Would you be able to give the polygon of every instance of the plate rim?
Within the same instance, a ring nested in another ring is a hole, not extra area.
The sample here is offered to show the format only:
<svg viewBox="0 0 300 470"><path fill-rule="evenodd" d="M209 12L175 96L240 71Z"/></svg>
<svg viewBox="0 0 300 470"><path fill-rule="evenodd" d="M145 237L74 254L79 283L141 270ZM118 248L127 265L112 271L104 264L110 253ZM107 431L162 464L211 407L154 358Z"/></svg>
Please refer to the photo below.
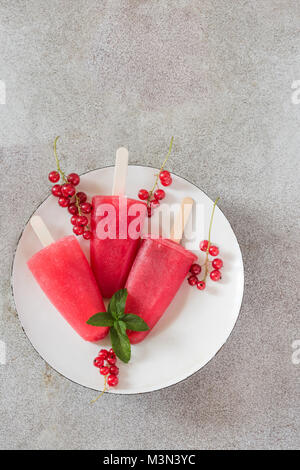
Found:
<svg viewBox="0 0 300 470"><path fill-rule="evenodd" d="M238 315L229 334L218 350L216 352L203 366L184 378L172 384L163 386L152 390L128 393L121 393L114 389L113 393L105 390L104 394L108 395L129 396L153 393L170 388L182 383L192 377L207 366L214 360L231 336L239 319L244 298L245 292L245 275L243 254L239 242L230 222L218 205L218 208L230 227L234 236L240 253L242 264L242 294L240 303L238 309ZM48 194L35 208L29 217L24 223L17 239L13 254L10 271L10 286L13 303L13 305L16 311L21 328L25 336L30 343L33 349L44 362L53 370L62 377L67 380L88 390L99 392L99 390L80 383L64 375L48 363L41 355L35 347L26 333L20 318L16 305L14 293L14 286L13 279L15 259L20 240L32 216L48 199L52 194ZM206 195L206 196L213 204L213 201L204 190L186 178L172 171L169 172L191 184ZM114 168L114 165L107 165L92 169L78 175L81 177L95 171L107 168ZM159 169L151 165L133 164L128 164L129 167L135 167L150 168L159 171Z"/></svg>

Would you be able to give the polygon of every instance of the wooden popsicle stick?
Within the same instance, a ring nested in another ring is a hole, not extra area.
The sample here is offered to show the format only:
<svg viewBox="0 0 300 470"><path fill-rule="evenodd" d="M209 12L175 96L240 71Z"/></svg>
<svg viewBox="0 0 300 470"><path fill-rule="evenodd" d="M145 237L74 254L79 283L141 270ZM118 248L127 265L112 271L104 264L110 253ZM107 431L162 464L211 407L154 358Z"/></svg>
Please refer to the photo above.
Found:
<svg viewBox="0 0 300 470"><path fill-rule="evenodd" d="M40 241L43 246L45 247L54 242L54 240L44 222L40 216L34 216L30 219L30 223L33 229Z"/></svg>
<svg viewBox="0 0 300 470"><path fill-rule="evenodd" d="M128 162L128 150L123 147L117 149L116 156L114 176L113 186L112 191L112 195L122 196L125 194L126 182Z"/></svg>
<svg viewBox="0 0 300 470"><path fill-rule="evenodd" d="M191 213L194 201L191 197L186 197L182 200L181 204L180 209L175 218L170 237L174 242L179 243L180 243L184 232L185 227L189 218L190 214Z"/></svg>

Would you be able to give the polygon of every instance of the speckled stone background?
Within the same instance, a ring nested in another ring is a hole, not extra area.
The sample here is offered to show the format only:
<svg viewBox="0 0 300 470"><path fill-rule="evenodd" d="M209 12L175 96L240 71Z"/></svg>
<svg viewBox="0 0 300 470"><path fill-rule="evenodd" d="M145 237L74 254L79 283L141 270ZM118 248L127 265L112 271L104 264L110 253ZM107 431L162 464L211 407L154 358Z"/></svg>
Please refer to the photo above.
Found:
<svg viewBox="0 0 300 470"><path fill-rule="evenodd" d="M299 238L297 198L299 194L300 104L293 103L291 86L300 76L300 0L50 0L0 0L0 79L6 84L6 104L0 104L1 212L1 301L0 340L7 344L7 363L0 366L0 447L7 449L234 449L280 449L300 447L300 365L292 363L293 342L300 339L299 305L296 300L299 286ZM229 340L216 357L202 370L184 382L159 392L135 396L105 396L94 406L89 405L96 393L70 382L49 368L33 349L23 332L15 310L10 288L10 272L17 241L26 221L49 191L46 175L53 168L52 141L56 135L62 135L60 147L66 169L81 172L113 163L116 148L121 145L128 146L132 163L158 166L173 134L175 145L169 168L199 186L212 198L221 195L220 206L233 226L242 249L245 266L245 294L239 320Z"/></svg>

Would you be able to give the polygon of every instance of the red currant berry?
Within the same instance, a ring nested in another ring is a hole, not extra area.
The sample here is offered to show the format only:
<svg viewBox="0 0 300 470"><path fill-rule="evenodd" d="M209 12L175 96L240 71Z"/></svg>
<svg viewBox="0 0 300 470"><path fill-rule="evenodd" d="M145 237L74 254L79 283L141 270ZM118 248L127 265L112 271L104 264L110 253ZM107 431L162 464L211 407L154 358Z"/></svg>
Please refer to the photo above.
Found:
<svg viewBox="0 0 300 470"><path fill-rule="evenodd" d="M85 240L88 240L92 238L92 232L88 230L86 230L85 232L84 230L83 237Z"/></svg>
<svg viewBox="0 0 300 470"><path fill-rule="evenodd" d="M89 214L92 210L92 205L90 203L86 202L85 202L80 205L80 207L82 212L86 214Z"/></svg>
<svg viewBox="0 0 300 470"><path fill-rule="evenodd" d="M99 354L98 356L101 360L105 361L107 357L108 356L106 356L103 354Z"/></svg>
<svg viewBox="0 0 300 470"><path fill-rule="evenodd" d="M109 374L109 368L105 366L102 366L100 369L100 374L105 376Z"/></svg>
<svg viewBox="0 0 300 470"><path fill-rule="evenodd" d="M115 365L117 360L115 356L111 355L110 354L107 358L107 361L109 365Z"/></svg>
<svg viewBox="0 0 300 470"><path fill-rule="evenodd" d="M109 353L108 352L106 349L101 349L99 352L98 357L100 357L106 360L108 356Z"/></svg>
<svg viewBox="0 0 300 470"><path fill-rule="evenodd" d="M165 195L165 191L161 189L159 189L155 191L154 194L155 199L160 200L164 199L166 194Z"/></svg>
<svg viewBox="0 0 300 470"><path fill-rule="evenodd" d="M210 274L210 278L214 281L219 281L221 278L221 274L219 270L213 270Z"/></svg>
<svg viewBox="0 0 300 470"><path fill-rule="evenodd" d="M162 171L161 171L159 175L159 177L161 181L164 180L171 178L170 172L166 170Z"/></svg>
<svg viewBox="0 0 300 470"><path fill-rule="evenodd" d="M78 209L75 203L71 203L68 207L68 211L71 213L69 214L76 215L78 214Z"/></svg>
<svg viewBox="0 0 300 470"><path fill-rule="evenodd" d="M68 183L61 185L61 191L63 196L66 197L70 197L74 196L74 195L76 191L74 186Z"/></svg>
<svg viewBox="0 0 300 470"><path fill-rule="evenodd" d="M108 354L115 354L114 350L112 349L114 348L110 348L108 352Z"/></svg>
<svg viewBox="0 0 300 470"><path fill-rule="evenodd" d="M78 200L80 204L85 203L87 200L87 195L83 192L78 192L76 195Z"/></svg>
<svg viewBox="0 0 300 470"><path fill-rule="evenodd" d="M150 201L150 205L152 209L153 209L157 208L160 204L159 200L155 199L154 199Z"/></svg>
<svg viewBox="0 0 300 470"><path fill-rule="evenodd" d="M77 236L78 234L78 236L83 234L84 232L84 227L80 226L77 226L77 225L73 227L73 231Z"/></svg>
<svg viewBox="0 0 300 470"><path fill-rule="evenodd" d="M214 269L218 269L218 270L222 268L223 266L223 261L219 258L215 258L212 262L212 266Z"/></svg>
<svg viewBox="0 0 300 470"><path fill-rule="evenodd" d="M116 376L112 374L110 375L109 376L107 380L108 385L112 387L117 386L119 381L117 376Z"/></svg>
<svg viewBox="0 0 300 470"><path fill-rule="evenodd" d="M188 279L189 284L192 286L196 285L198 281L198 278L197 277L193 275L194 276L190 276Z"/></svg>
<svg viewBox="0 0 300 470"><path fill-rule="evenodd" d="M110 367L110 374L117 375L119 374L119 368L116 366L114 365Z"/></svg>
<svg viewBox="0 0 300 470"><path fill-rule="evenodd" d="M77 216L75 215L71 217L71 224L73 225L77 225Z"/></svg>
<svg viewBox="0 0 300 470"><path fill-rule="evenodd" d="M67 178L68 182L74 186L77 186L79 184L80 180L80 179L79 175L75 173L70 173L72 174L69 174Z"/></svg>
<svg viewBox="0 0 300 470"><path fill-rule="evenodd" d="M55 184L52 188L51 190L52 194L56 197L58 197L62 196L61 187L59 184Z"/></svg>
<svg viewBox="0 0 300 470"><path fill-rule="evenodd" d="M149 196L149 192L147 190L143 189L141 189L138 194L139 199L143 200L147 200Z"/></svg>
<svg viewBox="0 0 300 470"><path fill-rule="evenodd" d="M199 247L200 245L200 250L204 252L206 252L208 247L208 240L203 240L202 242L201 240Z"/></svg>
<svg viewBox="0 0 300 470"><path fill-rule="evenodd" d="M209 248L209 254L212 256L217 256L219 254L219 250L217 246L211 245Z"/></svg>
<svg viewBox="0 0 300 470"><path fill-rule="evenodd" d="M204 290L206 286L206 283L203 281L199 281L197 284L197 288L200 290Z"/></svg>
<svg viewBox="0 0 300 470"><path fill-rule="evenodd" d="M94 366L99 368L103 366L104 362L104 360L98 357L96 358L95 358L93 362Z"/></svg>
<svg viewBox="0 0 300 470"><path fill-rule="evenodd" d="M59 197L58 202L58 203L60 206L66 208L64 207L68 207L69 203L69 199L65 197L61 196L63 197Z"/></svg>
<svg viewBox="0 0 300 470"><path fill-rule="evenodd" d="M190 271L193 275L197 275L201 273L201 266L198 264L196 263L191 266Z"/></svg>
<svg viewBox="0 0 300 470"><path fill-rule="evenodd" d="M77 219L77 225L80 226L86 226L88 224L88 220L86 216L78 216Z"/></svg>
<svg viewBox="0 0 300 470"><path fill-rule="evenodd" d="M171 185L173 180L172 180L171 176L170 178L168 178L161 180L161 184L164 186L169 186Z"/></svg>
<svg viewBox="0 0 300 470"><path fill-rule="evenodd" d="M59 181L60 177L59 173L56 171L51 171L48 176L49 181L53 183L55 183Z"/></svg>

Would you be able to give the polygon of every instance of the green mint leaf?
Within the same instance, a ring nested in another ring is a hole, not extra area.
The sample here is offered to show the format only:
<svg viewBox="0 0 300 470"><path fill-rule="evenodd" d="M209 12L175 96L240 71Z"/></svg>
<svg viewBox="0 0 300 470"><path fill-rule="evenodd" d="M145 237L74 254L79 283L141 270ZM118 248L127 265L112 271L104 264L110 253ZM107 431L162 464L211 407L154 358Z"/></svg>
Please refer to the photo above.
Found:
<svg viewBox="0 0 300 470"><path fill-rule="evenodd" d="M112 347L114 351L118 358L122 360L124 363L128 363L130 359L131 355L131 346L127 335L122 333L122 328L118 323L120 322L115 322L116 326L112 328L110 328L110 336Z"/></svg>
<svg viewBox="0 0 300 470"><path fill-rule="evenodd" d="M121 289L114 294L109 303L108 310L108 311L115 320L119 320L120 319L124 316L124 311L127 297L128 293L126 287L125 289Z"/></svg>
<svg viewBox="0 0 300 470"><path fill-rule="evenodd" d="M122 335L127 335L126 332L127 326L126 328L126 323L124 321L120 320L114 322L114 328L118 330Z"/></svg>
<svg viewBox="0 0 300 470"><path fill-rule="evenodd" d="M133 331L145 331L149 330L149 328L147 324L142 318L137 315L128 313L124 316L123 320L126 324L126 328Z"/></svg>
<svg viewBox="0 0 300 470"><path fill-rule="evenodd" d="M87 324L95 326L110 327L112 327L114 323L114 321L112 317L109 312L102 312L94 315L88 319Z"/></svg>

